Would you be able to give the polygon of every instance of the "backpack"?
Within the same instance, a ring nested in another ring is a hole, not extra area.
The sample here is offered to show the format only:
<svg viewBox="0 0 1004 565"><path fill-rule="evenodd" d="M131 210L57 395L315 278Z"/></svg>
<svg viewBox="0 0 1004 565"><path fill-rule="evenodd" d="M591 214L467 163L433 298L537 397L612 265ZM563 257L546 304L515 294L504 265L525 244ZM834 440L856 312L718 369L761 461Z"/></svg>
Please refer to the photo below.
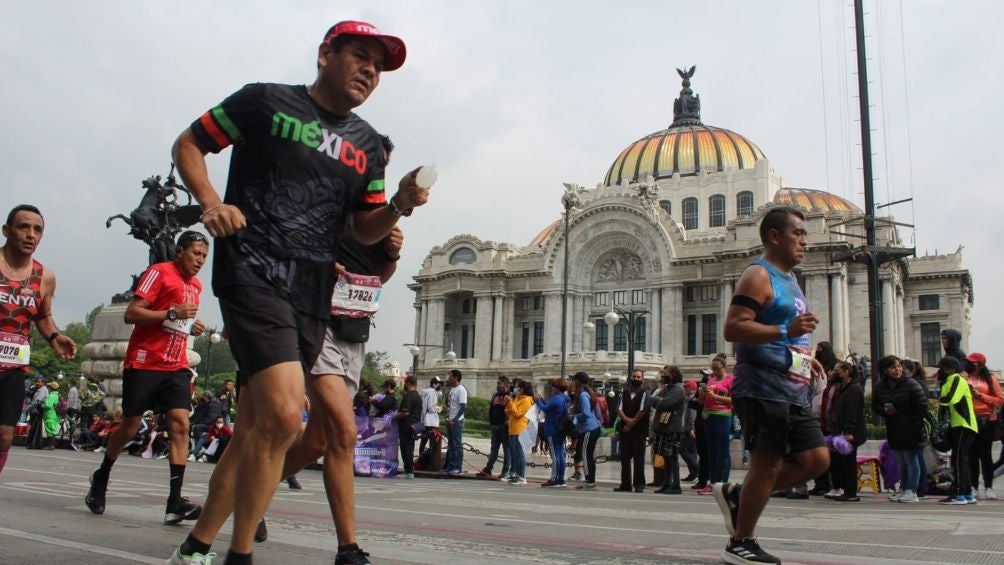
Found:
<svg viewBox="0 0 1004 565"><path fill-rule="evenodd" d="M604 427L610 427L610 417L608 405L605 396L598 395L596 399L596 416L600 423Z"/></svg>
<svg viewBox="0 0 1004 565"><path fill-rule="evenodd" d="M105 392L101 391L95 383L89 383L80 393L81 406L89 408L96 405L102 401L106 394Z"/></svg>

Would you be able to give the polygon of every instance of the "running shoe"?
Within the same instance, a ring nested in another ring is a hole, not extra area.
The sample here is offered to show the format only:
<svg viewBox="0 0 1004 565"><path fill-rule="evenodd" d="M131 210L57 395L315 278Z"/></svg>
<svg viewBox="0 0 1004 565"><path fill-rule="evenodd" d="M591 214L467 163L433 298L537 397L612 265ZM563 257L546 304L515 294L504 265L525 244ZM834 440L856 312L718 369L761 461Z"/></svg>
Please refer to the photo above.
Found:
<svg viewBox="0 0 1004 565"><path fill-rule="evenodd" d="M268 532L266 523L264 518L262 518L256 528L254 536L254 541L258 543L262 543L268 540Z"/></svg>
<svg viewBox="0 0 1004 565"><path fill-rule="evenodd" d="M959 495L957 496L949 496L939 500L939 504L946 505L968 505L968 497L964 495Z"/></svg>
<svg viewBox="0 0 1004 565"><path fill-rule="evenodd" d="M747 538L738 541L730 540L727 546L723 551L720 558L727 563L738 565L755 564L759 563L778 564L782 563L780 559L768 553L761 548L755 538Z"/></svg>
<svg viewBox="0 0 1004 565"><path fill-rule="evenodd" d="M582 490L595 491L596 489L596 483L594 482L591 483L587 482L580 485L576 486L576 490Z"/></svg>
<svg viewBox="0 0 1004 565"><path fill-rule="evenodd" d="M834 497L829 500L840 502L859 502L862 500L856 496L850 496L846 494L841 495L836 497Z"/></svg>
<svg viewBox="0 0 1004 565"><path fill-rule="evenodd" d="M919 500L916 494L912 491L907 490L902 492L900 496L896 500L897 502L904 503L915 503Z"/></svg>
<svg viewBox="0 0 1004 565"><path fill-rule="evenodd" d="M450 469L447 473L448 475L455 476L463 474L463 471L459 469Z"/></svg>
<svg viewBox="0 0 1004 565"><path fill-rule="evenodd" d="M549 488L566 488L566 484L563 482L553 482L549 484L544 483L546 484L541 485L542 487Z"/></svg>
<svg viewBox="0 0 1004 565"><path fill-rule="evenodd" d="M830 499L843 495L843 489L833 489L828 493L823 496Z"/></svg>
<svg viewBox="0 0 1004 565"><path fill-rule="evenodd" d="M985 489L984 495L984 499L987 500L996 500L997 498L994 490L993 489L989 487Z"/></svg>
<svg viewBox="0 0 1004 565"><path fill-rule="evenodd" d="M184 520L194 520L198 518L201 513L201 506L190 503L187 497L181 497L176 500L168 500L164 520L164 524L175 524Z"/></svg>
<svg viewBox="0 0 1004 565"><path fill-rule="evenodd" d="M926 494L922 494L919 493L915 496L917 496L917 500L920 501L928 500L929 496Z"/></svg>
<svg viewBox="0 0 1004 565"><path fill-rule="evenodd" d="M95 477L97 470L91 476L90 481L91 485L85 499L85 504L92 513L100 515L104 513L105 509L105 502L107 486L107 482L95 481Z"/></svg>
<svg viewBox="0 0 1004 565"><path fill-rule="evenodd" d="M742 485L730 483L721 483L714 486L714 496L722 513L725 523L726 528L730 536L734 536L738 516L739 496Z"/></svg>
<svg viewBox="0 0 1004 565"><path fill-rule="evenodd" d="M285 479L286 482L290 490L294 491L298 491L302 490L302 486L295 475L291 475Z"/></svg>
<svg viewBox="0 0 1004 565"><path fill-rule="evenodd" d="M904 494L904 491L896 491L888 497L889 501L892 502L898 502L900 497Z"/></svg>
<svg viewBox="0 0 1004 565"><path fill-rule="evenodd" d="M976 504L978 503L976 495L971 493L966 497L968 505L969 504Z"/></svg>
<svg viewBox="0 0 1004 565"><path fill-rule="evenodd" d="M368 565L371 563L368 559L369 554L357 546L347 550L341 551L337 553L334 561L335 565Z"/></svg>
<svg viewBox="0 0 1004 565"><path fill-rule="evenodd" d="M569 480L574 481L582 481L584 476L580 473L576 472L569 479Z"/></svg>
<svg viewBox="0 0 1004 565"><path fill-rule="evenodd" d="M517 477L515 480L511 481L510 485L519 486L524 486L528 484L525 478L523 477Z"/></svg>
<svg viewBox="0 0 1004 565"><path fill-rule="evenodd" d="M217 554L213 552L206 555L196 552L191 555L181 555L181 548L179 547L174 553L171 558L166 561L166 565L211 565Z"/></svg>
<svg viewBox="0 0 1004 565"><path fill-rule="evenodd" d="M698 490L696 494L703 495L709 495L713 494L715 489L712 485L708 485L703 488Z"/></svg>

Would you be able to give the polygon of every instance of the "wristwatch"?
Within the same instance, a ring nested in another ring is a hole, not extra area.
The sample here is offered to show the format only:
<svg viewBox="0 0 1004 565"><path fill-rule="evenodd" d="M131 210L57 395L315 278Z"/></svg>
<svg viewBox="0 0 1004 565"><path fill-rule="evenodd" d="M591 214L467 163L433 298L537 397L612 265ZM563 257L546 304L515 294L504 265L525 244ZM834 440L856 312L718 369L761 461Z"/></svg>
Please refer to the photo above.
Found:
<svg viewBox="0 0 1004 565"><path fill-rule="evenodd" d="M399 208L393 197L388 200L388 204L395 215L400 216L410 216L413 210L411 208L403 210Z"/></svg>
<svg viewBox="0 0 1004 565"><path fill-rule="evenodd" d="M169 308L166 312L166 316L167 320L172 321L176 321L179 317L178 312L172 307L173 308Z"/></svg>

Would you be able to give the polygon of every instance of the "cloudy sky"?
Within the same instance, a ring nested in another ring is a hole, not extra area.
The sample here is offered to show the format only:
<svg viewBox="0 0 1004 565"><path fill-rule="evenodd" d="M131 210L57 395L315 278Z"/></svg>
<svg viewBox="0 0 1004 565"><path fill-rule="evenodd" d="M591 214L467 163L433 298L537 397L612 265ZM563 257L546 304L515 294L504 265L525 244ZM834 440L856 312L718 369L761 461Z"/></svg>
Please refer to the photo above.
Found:
<svg viewBox="0 0 1004 565"><path fill-rule="evenodd" d="M395 179L418 164L437 162L440 174L429 205L404 221L406 248L396 277L387 287L371 349L385 350L406 366L413 323L412 293L405 287L430 249L461 233L523 245L559 214L563 181L594 187L624 146L672 122L672 102L681 87L674 67L698 65L692 88L701 96L703 122L741 133L760 146L787 185L828 190L862 205L851 11L846 0L668 2L530 1L488 2L359 2L355 12L331 2L242 1L194 2L9 2L0 23L0 58L4 78L0 98L7 126L0 158L0 209L28 201L41 207L47 218L47 233L37 257L55 270L60 281L55 313L60 324L82 320L86 312L124 289L145 264L147 251L120 222L106 230L104 219L138 204L142 178L168 172L170 146L179 132L207 109L247 82L309 83L314 79L316 47L327 27L342 19L365 19L408 42L408 61L401 71L383 74L381 85L358 113L395 140L398 148L388 178ZM961 244L975 283L976 307L970 349L984 351L996 367L1004 360L1000 243L1004 232L994 210L999 203L1002 118L999 27L1004 4L992 2L883 1L866 3L878 203L913 197L915 204L895 207L896 218L919 227L903 234L921 253L952 252ZM211 178L223 187L228 158L210 157ZM206 292L203 318L219 325L217 305Z"/></svg>

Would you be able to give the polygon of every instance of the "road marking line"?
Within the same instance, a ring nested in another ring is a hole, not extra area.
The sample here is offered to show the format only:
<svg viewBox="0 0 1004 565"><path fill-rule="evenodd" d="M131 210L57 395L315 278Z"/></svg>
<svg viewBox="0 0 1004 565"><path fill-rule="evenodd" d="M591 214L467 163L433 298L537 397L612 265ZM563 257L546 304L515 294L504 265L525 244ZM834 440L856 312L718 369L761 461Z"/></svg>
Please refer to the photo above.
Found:
<svg viewBox="0 0 1004 565"><path fill-rule="evenodd" d="M158 558L82 543L68 541L42 535L0 527L0 535L4 535L61 547L93 553L106 556L121 558L140 563L145 563L155 565L164 563L164 559Z"/></svg>

